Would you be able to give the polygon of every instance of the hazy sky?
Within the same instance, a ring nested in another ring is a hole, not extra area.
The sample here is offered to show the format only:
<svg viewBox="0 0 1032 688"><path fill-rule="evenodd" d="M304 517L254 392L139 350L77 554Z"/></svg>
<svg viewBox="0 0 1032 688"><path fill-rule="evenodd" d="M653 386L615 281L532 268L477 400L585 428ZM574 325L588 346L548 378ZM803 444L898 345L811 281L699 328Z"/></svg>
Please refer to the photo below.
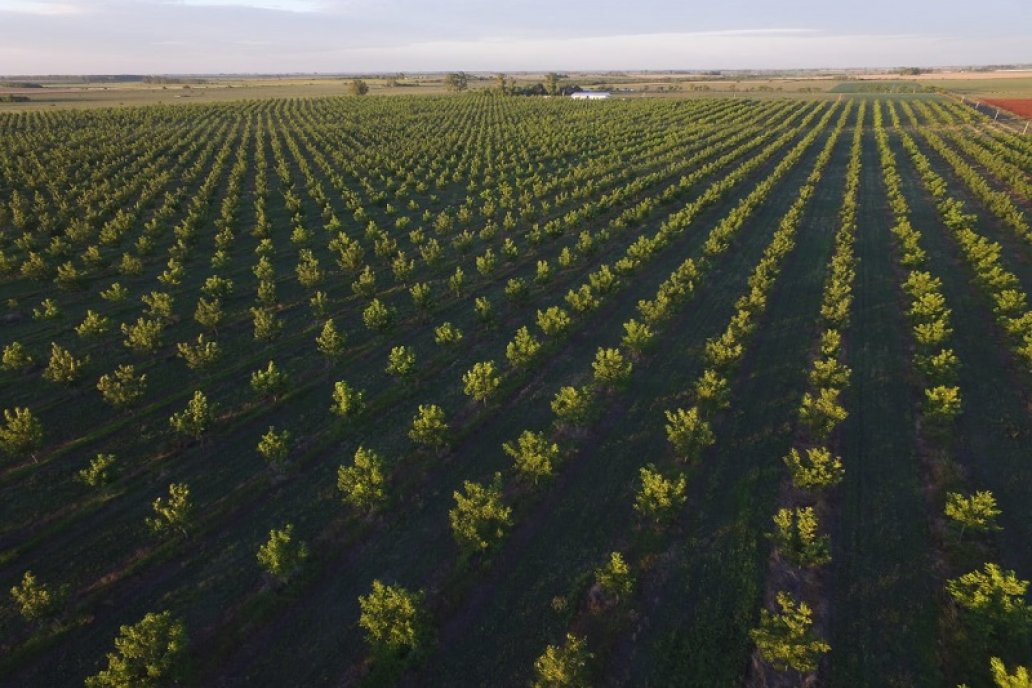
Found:
<svg viewBox="0 0 1032 688"><path fill-rule="evenodd" d="M0 74L113 73L323 72L467 70L524 70L857 67L921 66L1032 62L1032 0L678 0L72 0L0 0Z"/></svg>

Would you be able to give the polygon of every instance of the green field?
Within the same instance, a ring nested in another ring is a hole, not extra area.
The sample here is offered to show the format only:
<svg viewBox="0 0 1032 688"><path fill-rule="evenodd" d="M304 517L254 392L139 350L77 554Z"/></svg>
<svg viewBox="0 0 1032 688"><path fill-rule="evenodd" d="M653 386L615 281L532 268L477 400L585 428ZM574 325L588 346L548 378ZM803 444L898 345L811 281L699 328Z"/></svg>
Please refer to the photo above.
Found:
<svg viewBox="0 0 1032 688"><path fill-rule="evenodd" d="M1032 619L1024 589L1007 599L1013 611L971 609L946 586L988 562L1032 578L1032 310L1032 142L951 98L897 93L912 82L846 89L853 97L642 98L591 102L496 95L322 97L345 84L313 81L309 93L217 103L164 102L116 109L38 109L0 114L0 408L8 419L0 428L0 578L6 594L29 570L52 595L29 613L10 596L0 608L0 685L73 686L106 668L119 627L168 609L189 638L175 659L174 681L187 686L524 686L541 677L545 648L584 638L582 683L540 685L744 685L913 686L991 686L990 657L1032 666ZM781 591L812 609L811 635L830 644L811 669L779 671L751 634ZM377 644L359 615L375 580L417 593L417 646ZM782 508L811 509L830 556L806 564L796 545L770 537ZM964 528L943 513L948 494L987 490L999 506L995 529ZM845 473L825 486L808 483L782 460L791 452L827 448ZM302 542L308 554L282 570L259 563L259 549L289 524L286 563ZM498 518L471 522L477 538L462 536L460 504L480 486ZM431 404L445 415L438 447L413 437L413 418ZM376 452L381 480L339 485L361 448ZM172 485L188 486L190 514L180 523L160 515ZM618 590L595 573L619 551L634 585ZM667 508L647 509L646 468L674 490ZM271 363L285 378L276 390L255 384ZM141 392L118 397L111 384L117 370ZM518 439L529 431L538 445L514 462ZM206 399L209 411L182 423L191 400ZM141 98L175 99L171 89L141 89ZM362 393L361 403L341 407L339 389ZM675 410L693 418L677 437Z"/></svg>

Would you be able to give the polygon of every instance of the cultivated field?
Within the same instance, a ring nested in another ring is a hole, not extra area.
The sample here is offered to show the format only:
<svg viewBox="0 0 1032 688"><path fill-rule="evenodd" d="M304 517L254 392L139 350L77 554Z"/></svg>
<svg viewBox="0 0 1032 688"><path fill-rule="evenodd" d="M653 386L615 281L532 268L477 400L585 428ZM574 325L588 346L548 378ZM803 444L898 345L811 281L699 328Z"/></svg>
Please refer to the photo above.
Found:
<svg viewBox="0 0 1032 688"><path fill-rule="evenodd" d="M0 422L0 582L15 592L0 609L0 685L103 685L119 627L167 610L189 640L161 644L165 674L188 686L250 686L797 685L810 677L827 686L992 686L991 657L1011 671L1032 664L1032 617L1023 581L1032 576L1032 311L1032 143L949 98L860 92L837 101L734 98L577 101L496 96L292 99L0 114Z"/></svg>

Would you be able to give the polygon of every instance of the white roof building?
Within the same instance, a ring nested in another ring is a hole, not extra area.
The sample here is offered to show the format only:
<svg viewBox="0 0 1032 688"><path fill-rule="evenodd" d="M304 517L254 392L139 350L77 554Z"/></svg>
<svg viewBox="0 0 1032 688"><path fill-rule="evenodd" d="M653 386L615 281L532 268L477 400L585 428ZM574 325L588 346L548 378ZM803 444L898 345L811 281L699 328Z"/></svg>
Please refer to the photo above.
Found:
<svg viewBox="0 0 1032 688"><path fill-rule="evenodd" d="M607 91L579 91L571 94L570 97L576 99L608 99L612 95Z"/></svg>

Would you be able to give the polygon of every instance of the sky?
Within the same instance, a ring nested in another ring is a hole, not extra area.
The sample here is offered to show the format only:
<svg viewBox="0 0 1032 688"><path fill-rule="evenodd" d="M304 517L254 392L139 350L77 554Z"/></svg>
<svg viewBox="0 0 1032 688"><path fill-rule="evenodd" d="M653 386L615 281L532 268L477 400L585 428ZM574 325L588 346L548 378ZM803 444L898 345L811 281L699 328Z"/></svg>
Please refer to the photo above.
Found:
<svg viewBox="0 0 1032 688"><path fill-rule="evenodd" d="M1032 63L1032 0L743 0L290 0L0 0L0 74L166 74L362 72L690 69L764 69L926 66Z"/></svg>

